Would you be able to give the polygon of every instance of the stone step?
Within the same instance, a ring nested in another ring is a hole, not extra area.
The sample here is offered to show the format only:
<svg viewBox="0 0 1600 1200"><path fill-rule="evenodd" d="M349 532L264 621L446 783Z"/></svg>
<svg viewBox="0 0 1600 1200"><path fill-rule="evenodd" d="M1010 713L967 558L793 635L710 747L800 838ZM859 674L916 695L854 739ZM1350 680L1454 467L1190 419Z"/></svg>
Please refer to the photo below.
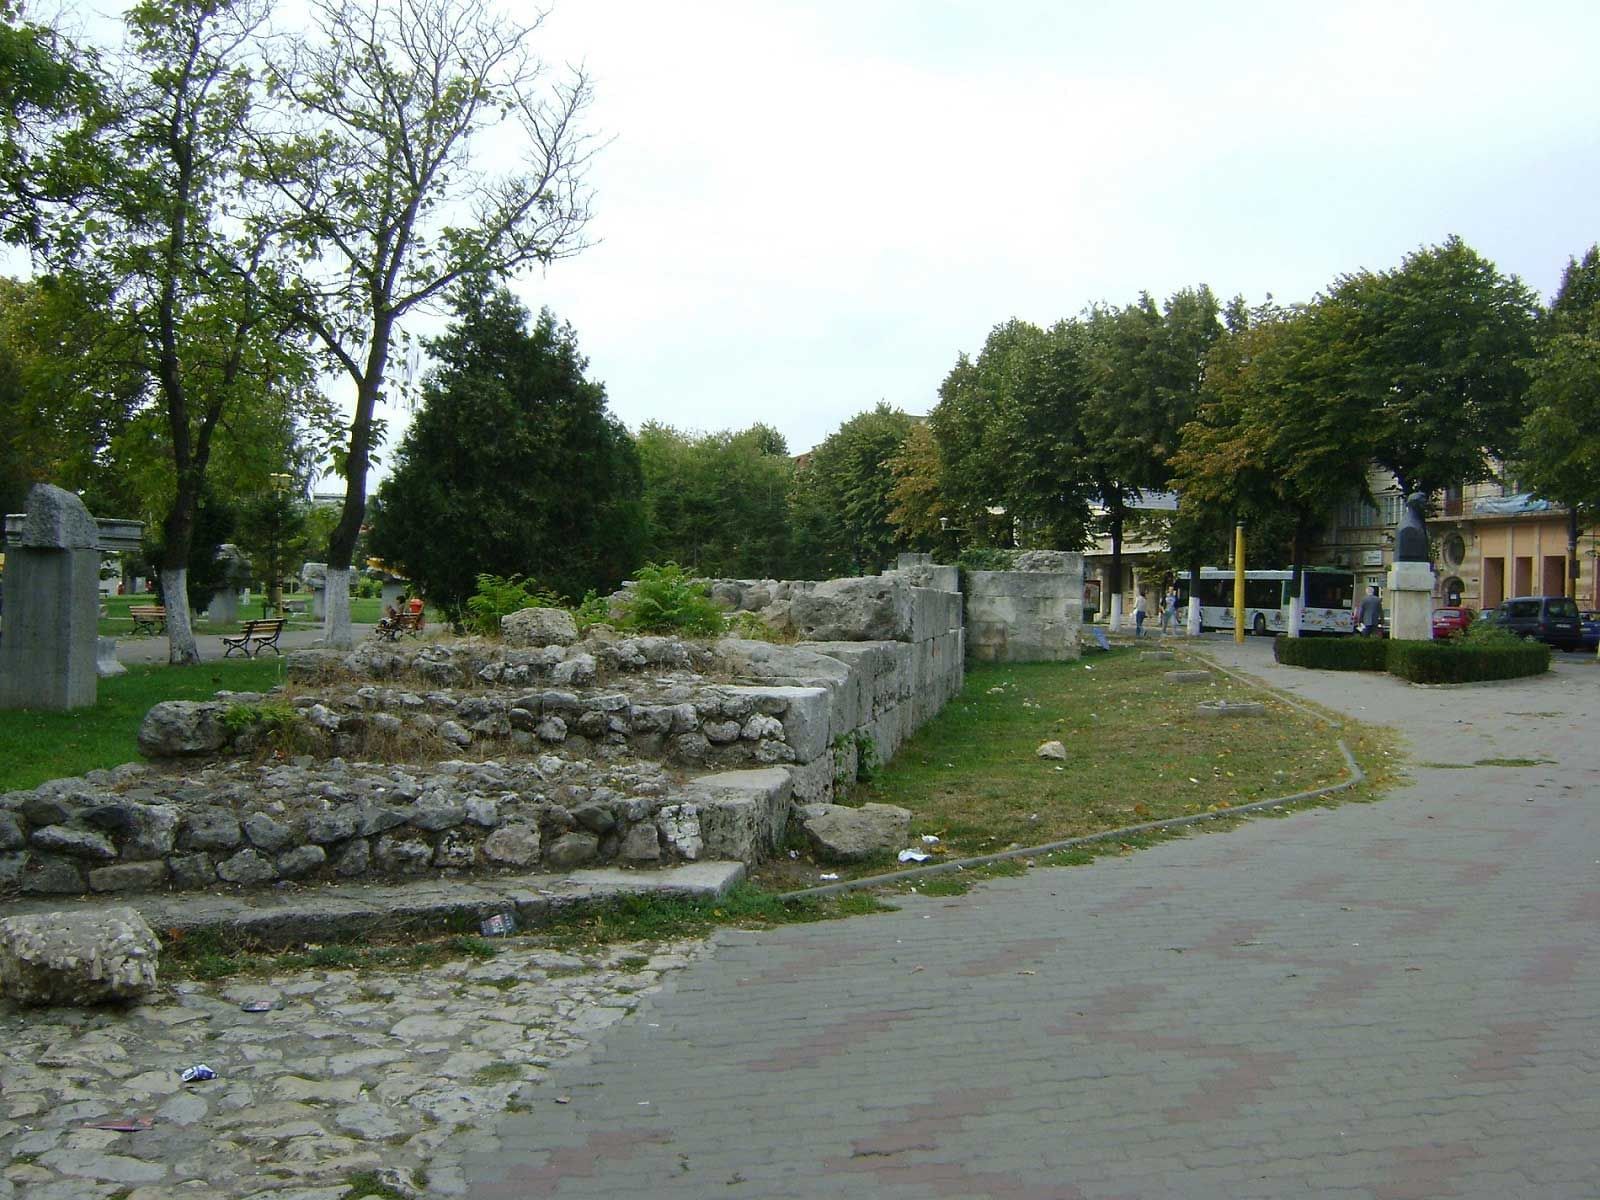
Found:
<svg viewBox="0 0 1600 1200"><path fill-rule="evenodd" d="M137 910L164 941L202 930L232 934L259 945L276 947L361 935L444 930L514 911L519 929L535 928L555 915L636 895L713 900L723 897L747 875L744 863L712 860L650 870L609 868L467 880L412 880L396 884L332 884L226 896L207 893L119 894L117 902ZM104 900L64 898L19 899L5 905L6 916L105 907Z"/></svg>

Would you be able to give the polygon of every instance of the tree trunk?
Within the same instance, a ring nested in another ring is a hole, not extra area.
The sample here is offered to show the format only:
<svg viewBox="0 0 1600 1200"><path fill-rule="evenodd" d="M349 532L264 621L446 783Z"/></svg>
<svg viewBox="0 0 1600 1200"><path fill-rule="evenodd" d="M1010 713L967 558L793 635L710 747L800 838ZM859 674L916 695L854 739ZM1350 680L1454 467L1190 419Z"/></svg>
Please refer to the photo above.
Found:
<svg viewBox="0 0 1600 1200"><path fill-rule="evenodd" d="M328 648L347 649L354 647L349 612L350 570L365 514L365 487L372 447L372 418L384 379L393 325L393 315L381 314L375 320L373 339L363 373L357 380L357 399L345 469L347 489L339 523L330 537L326 577L324 643Z"/></svg>
<svg viewBox="0 0 1600 1200"><path fill-rule="evenodd" d="M169 639L169 662L173 665L195 665L201 662L192 626L187 598L187 566L162 567L161 583L166 616L166 627Z"/></svg>
<svg viewBox="0 0 1600 1200"><path fill-rule="evenodd" d="M1110 591L1111 595L1109 624L1112 631L1117 631L1121 628L1122 605L1122 548L1124 519L1125 515L1120 493L1113 497L1110 505L1108 527L1111 543Z"/></svg>
<svg viewBox="0 0 1600 1200"><path fill-rule="evenodd" d="M163 524L164 547L160 571L169 647L169 662L173 665L195 665L200 659L188 608L187 587L187 566L193 539L193 528L197 499L194 490L180 481L172 508Z"/></svg>
<svg viewBox="0 0 1600 1200"><path fill-rule="evenodd" d="M1300 637L1303 608L1301 600L1302 592L1303 563L1307 553L1308 523L1305 512L1299 512L1296 518L1292 541L1291 592L1288 636L1295 638Z"/></svg>

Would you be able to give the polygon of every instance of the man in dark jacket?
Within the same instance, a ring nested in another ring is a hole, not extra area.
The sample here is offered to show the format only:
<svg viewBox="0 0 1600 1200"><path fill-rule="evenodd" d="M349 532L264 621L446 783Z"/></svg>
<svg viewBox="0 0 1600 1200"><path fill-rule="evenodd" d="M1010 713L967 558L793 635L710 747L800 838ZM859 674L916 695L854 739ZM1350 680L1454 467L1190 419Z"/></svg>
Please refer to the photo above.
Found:
<svg viewBox="0 0 1600 1200"><path fill-rule="evenodd" d="M1368 594L1360 601L1355 620L1357 632L1364 636L1371 636L1380 632L1383 610L1376 585L1368 588Z"/></svg>

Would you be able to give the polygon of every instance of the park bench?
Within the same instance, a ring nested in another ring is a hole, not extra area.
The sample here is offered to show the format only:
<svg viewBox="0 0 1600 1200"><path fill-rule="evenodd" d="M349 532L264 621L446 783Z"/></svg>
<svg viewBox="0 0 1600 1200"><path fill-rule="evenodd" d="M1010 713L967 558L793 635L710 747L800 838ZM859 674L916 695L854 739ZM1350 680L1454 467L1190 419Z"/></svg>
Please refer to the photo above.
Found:
<svg viewBox="0 0 1600 1200"><path fill-rule="evenodd" d="M245 653L246 657L254 657L264 649L271 648L275 654L281 654L277 642L286 622L283 618L249 620L245 622L239 634L221 637L224 648L224 657L228 657L237 650Z"/></svg>
<svg viewBox="0 0 1600 1200"><path fill-rule="evenodd" d="M155 605L130 606L129 613L133 623L133 633L137 635L142 633L159 634L165 631L166 615L164 607Z"/></svg>
<svg viewBox="0 0 1600 1200"><path fill-rule="evenodd" d="M399 613L392 617L385 617L379 622L376 632L382 640L396 641L403 635L419 636L424 630L424 615L422 611L413 612L408 611Z"/></svg>

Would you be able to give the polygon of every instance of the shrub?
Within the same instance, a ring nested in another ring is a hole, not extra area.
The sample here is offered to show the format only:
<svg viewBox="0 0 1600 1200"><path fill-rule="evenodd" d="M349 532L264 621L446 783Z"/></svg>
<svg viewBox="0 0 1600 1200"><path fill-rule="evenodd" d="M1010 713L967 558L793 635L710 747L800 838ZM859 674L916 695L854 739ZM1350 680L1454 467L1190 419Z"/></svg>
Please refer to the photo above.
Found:
<svg viewBox="0 0 1600 1200"><path fill-rule="evenodd" d="M561 598L516 574L506 577L478 574L476 593L467 599L464 625L483 636L499 637L501 618L527 608L564 608Z"/></svg>
<svg viewBox="0 0 1600 1200"><path fill-rule="evenodd" d="M635 586L629 590L622 604L625 611L618 623L621 628L632 631L665 634L674 633L716 637L727 629L723 611L712 601L707 583L690 578L676 563L664 564L650 564L639 569Z"/></svg>
<svg viewBox="0 0 1600 1200"><path fill-rule="evenodd" d="M1281 664L1328 670L1381 671L1386 669L1386 642L1380 639L1359 637L1295 638L1280 636L1274 639L1274 658Z"/></svg>
<svg viewBox="0 0 1600 1200"><path fill-rule="evenodd" d="M1387 668L1392 673L1415 683L1454 683L1522 677L1546 672L1549 668L1551 653L1549 647L1537 642L1525 641L1500 630L1499 637L1457 638L1436 640L1392 641L1388 644Z"/></svg>

